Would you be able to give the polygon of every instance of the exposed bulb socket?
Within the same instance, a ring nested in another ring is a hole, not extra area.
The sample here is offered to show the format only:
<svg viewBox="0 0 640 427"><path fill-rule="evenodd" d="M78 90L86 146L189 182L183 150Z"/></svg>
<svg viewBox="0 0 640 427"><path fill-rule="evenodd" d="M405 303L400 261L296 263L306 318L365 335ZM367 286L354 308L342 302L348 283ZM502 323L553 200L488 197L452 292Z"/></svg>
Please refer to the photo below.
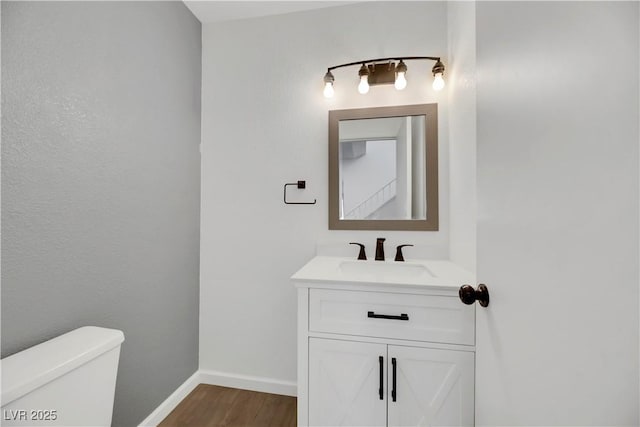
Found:
<svg viewBox="0 0 640 427"><path fill-rule="evenodd" d="M363 63L360 69L358 74L361 79L364 76L369 76L369 70L367 66Z"/></svg>
<svg viewBox="0 0 640 427"><path fill-rule="evenodd" d="M396 73L406 73L407 71L407 67L403 60L400 60L400 61L396 67L395 69Z"/></svg>
<svg viewBox="0 0 640 427"><path fill-rule="evenodd" d="M439 60L437 60L436 64L435 64L432 69L432 73L435 77L436 75L437 74L443 74L445 70L444 64Z"/></svg>
<svg viewBox="0 0 640 427"><path fill-rule="evenodd" d="M333 84L335 80L335 79L331 71L327 71L327 72L324 77L324 84L329 83Z"/></svg>

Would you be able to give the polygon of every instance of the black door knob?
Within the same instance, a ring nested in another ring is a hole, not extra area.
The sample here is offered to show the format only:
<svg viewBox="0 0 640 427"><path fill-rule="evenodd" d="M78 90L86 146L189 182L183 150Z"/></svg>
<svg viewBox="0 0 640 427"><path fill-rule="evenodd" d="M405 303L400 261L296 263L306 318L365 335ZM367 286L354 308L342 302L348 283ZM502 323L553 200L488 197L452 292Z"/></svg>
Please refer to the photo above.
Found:
<svg viewBox="0 0 640 427"><path fill-rule="evenodd" d="M471 305L477 300L482 307L487 307L489 304L489 295L488 288L483 284L479 284L477 290L469 285L464 285L460 287L459 292L459 296L461 300L464 304Z"/></svg>

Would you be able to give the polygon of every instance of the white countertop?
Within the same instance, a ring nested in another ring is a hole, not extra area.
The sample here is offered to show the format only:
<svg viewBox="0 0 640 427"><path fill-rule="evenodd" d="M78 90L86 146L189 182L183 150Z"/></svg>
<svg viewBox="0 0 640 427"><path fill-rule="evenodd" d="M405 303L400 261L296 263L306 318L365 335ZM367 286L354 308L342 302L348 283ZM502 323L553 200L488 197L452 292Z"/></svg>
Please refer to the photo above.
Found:
<svg viewBox="0 0 640 427"><path fill-rule="evenodd" d="M474 278L472 274L466 270L449 261L439 260L408 260L404 262L367 260L360 261L353 258L325 256L316 256L295 273L291 278L299 288L315 283L391 285L453 290L457 290L462 284L473 284Z"/></svg>

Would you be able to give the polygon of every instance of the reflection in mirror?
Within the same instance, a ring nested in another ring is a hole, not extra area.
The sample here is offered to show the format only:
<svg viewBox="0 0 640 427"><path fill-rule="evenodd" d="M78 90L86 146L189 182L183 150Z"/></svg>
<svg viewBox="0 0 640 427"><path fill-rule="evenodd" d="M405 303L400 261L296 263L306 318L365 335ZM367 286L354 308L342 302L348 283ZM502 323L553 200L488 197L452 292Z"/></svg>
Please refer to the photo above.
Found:
<svg viewBox="0 0 640 427"><path fill-rule="evenodd" d="M329 111L329 229L384 230L438 230L437 143L437 104L431 104L405 106Z"/></svg>
<svg viewBox="0 0 640 427"><path fill-rule="evenodd" d="M424 144L425 116L421 115L339 121L339 156L340 220L394 220L426 219Z"/></svg>

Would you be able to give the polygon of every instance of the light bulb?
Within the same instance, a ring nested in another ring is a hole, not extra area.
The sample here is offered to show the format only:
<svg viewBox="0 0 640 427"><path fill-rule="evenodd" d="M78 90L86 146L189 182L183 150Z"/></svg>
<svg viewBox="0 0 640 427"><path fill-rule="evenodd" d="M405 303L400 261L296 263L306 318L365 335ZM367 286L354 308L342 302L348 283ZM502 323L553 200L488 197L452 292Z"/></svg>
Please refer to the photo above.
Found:
<svg viewBox="0 0 640 427"><path fill-rule="evenodd" d="M364 94L368 93L369 90L368 77L367 75L364 75L360 77L360 82L358 86L358 90L360 94Z"/></svg>
<svg viewBox="0 0 640 427"><path fill-rule="evenodd" d="M323 92L325 98L332 98L334 94L333 82L336 80L330 70L329 68L323 79L325 86Z"/></svg>
<svg viewBox="0 0 640 427"><path fill-rule="evenodd" d="M402 90L406 87L407 83L407 81L405 77L405 72L398 72L395 81L394 85L397 90Z"/></svg>
<svg viewBox="0 0 640 427"><path fill-rule="evenodd" d="M434 90L439 91L443 89L445 85L445 84L442 73L435 73L434 78L433 84L432 86Z"/></svg>
<svg viewBox="0 0 640 427"><path fill-rule="evenodd" d="M330 82L326 82L325 85L323 92L325 98L332 98L334 95L334 91L333 84Z"/></svg>
<svg viewBox="0 0 640 427"><path fill-rule="evenodd" d="M396 76L395 80L394 85L397 90L402 90L406 87L407 83L406 77L407 67L403 60L400 60L396 68Z"/></svg>

